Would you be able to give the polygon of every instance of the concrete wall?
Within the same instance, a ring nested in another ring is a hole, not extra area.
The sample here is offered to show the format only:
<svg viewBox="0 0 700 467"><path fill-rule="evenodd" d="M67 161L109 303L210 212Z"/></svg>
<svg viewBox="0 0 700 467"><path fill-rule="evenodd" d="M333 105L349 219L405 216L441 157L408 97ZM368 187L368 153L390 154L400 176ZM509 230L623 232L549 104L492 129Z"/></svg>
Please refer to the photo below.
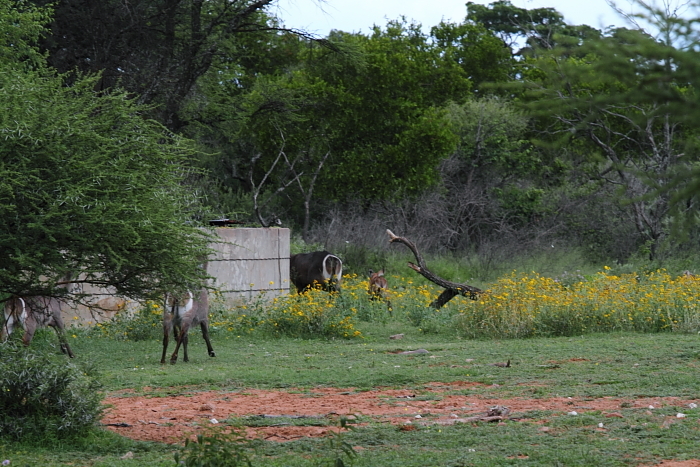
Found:
<svg viewBox="0 0 700 467"><path fill-rule="evenodd" d="M214 230L221 239L210 246L216 251L209 259L207 272L214 277L213 286L222 294L227 305L233 306L262 297L269 299L289 293L290 231L285 228L243 228L221 227ZM114 296L106 289L84 286L82 293L90 294L85 304L63 304L62 311L64 322L69 326L73 324L90 325L111 319L116 313L121 311L132 312L140 307L140 303Z"/></svg>
<svg viewBox="0 0 700 467"><path fill-rule="evenodd" d="M262 293L267 299L289 293L290 283L289 279L290 235L289 228L235 228L223 227L216 230L221 242L212 246L217 252L208 262L208 273L217 279L213 285L223 294L228 304L234 304L257 298Z"/></svg>

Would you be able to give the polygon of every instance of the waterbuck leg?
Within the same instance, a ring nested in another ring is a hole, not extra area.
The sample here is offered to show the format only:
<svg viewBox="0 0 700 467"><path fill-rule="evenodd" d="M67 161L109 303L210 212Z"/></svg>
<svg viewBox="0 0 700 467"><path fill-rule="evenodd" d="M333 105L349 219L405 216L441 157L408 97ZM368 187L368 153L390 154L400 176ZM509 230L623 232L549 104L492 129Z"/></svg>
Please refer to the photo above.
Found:
<svg viewBox="0 0 700 467"><path fill-rule="evenodd" d="M188 342L189 334L185 332L181 332L181 339L183 346L183 351L184 355L183 358L183 362L189 362L188 353Z"/></svg>
<svg viewBox="0 0 700 467"><path fill-rule="evenodd" d="M69 345L64 331L57 326L53 326L56 332L59 340L60 346L62 353L67 354L71 358L75 357Z"/></svg>
<svg viewBox="0 0 700 467"><path fill-rule="evenodd" d="M176 344L175 350L171 356L170 361L171 364L175 364L177 362L179 349L181 345L183 346L184 356L183 361L188 363L187 344L188 326L185 322L179 327L174 325L174 332Z"/></svg>
<svg viewBox="0 0 700 467"><path fill-rule="evenodd" d="M165 364L165 360L169 339L169 331L166 330L164 333L163 344L163 349L162 353L161 364Z"/></svg>
<svg viewBox="0 0 700 467"><path fill-rule="evenodd" d="M167 349L169 342L169 336L172 329L172 319L169 314L168 315L167 306L164 311L163 326L163 349L162 353L161 364L165 364Z"/></svg>
<svg viewBox="0 0 700 467"><path fill-rule="evenodd" d="M33 338L36 329L35 327L31 327L25 324L26 328L22 339L24 346L28 347L30 344Z"/></svg>
<svg viewBox="0 0 700 467"><path fill-rule="evenodd" d="M215 357L215 353L211 344L209 335L208 324L204 322L201 322L200 325L202 332L203 337L206 343L208 351L208 355L211 357Z"/></svg>
<svg viewBox="0 0 700 467"><path fill-rule="evenodd" d="M4 322L2 328L0 331L0 342L3 342L9 338L13 331L16 312L12 309L8 314L6 307ZM14 306L13 304L8 306Z"/></svg>
<svg viewBox="0 0 700 467"><path fill-rule="evenodd" d="M53 327L57 334L61 349L62 353L67 354L70 358L74 358L74 355L68 343L67 338L65 332L65 328L64 324L60 315L60 311L54 312L53 319L53 324L49 324Z"/></svg>
<svg viewBox="0 0 700 467"><path fill-rule="evenodd" d="M171 354L170 363L174 365L177 361L178 357L179 348L181 344L181 339L178 339L174 342L176 342L176 346L174 351L172 355Z"/></svg>

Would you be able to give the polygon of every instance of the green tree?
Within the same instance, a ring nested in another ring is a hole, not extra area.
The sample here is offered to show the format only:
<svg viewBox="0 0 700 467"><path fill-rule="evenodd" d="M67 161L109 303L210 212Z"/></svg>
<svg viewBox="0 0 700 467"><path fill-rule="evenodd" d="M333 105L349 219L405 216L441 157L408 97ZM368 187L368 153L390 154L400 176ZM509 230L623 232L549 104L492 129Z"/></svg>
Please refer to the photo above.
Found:
<svg viewBox="0 0 700 467"><path fill-rule="evenodd" d="M369 36L336 32L330 39L351 45L362 51L361 60L330 59L330 51L315 49L306 70L310 82L322 81L328 85L324 106L318 117L330 123L329 146L334 170L325 176L319 188L319 196L326 199L341 200L356 198L371 200L414 195L434 185L437 180L436 165L453 149L455 142L441 109L449 100L463 100L470 94L471 82L460 65L420 30L420 25L391 20L384 30L376 26Z"/></svg>
<svg viewBox="0 0 700 467"><path fill-rule="evenodd" d="M0 248L3 253L0 269L0 294L61 296L69 291L55 286L69 273L81 273L81 281L115 289L118 294L138 299L152 296L168 289L190 287L203 283L206 273L197 265L208 252L208 236L191 221L197 198L183 183L190 172L187 167L191 151L187 142L173 135L156 122L143 118L145 110L121 91L94 93L94 87L100 77L77 78L70 87L30 51L15 52L19 37L30 43L37 37L37 22L44 20L46 13L9 0L0 0L0 18L17 18L11 27L0 21L3 29L27 25L26 34L13 30L14 36L0 35L0 56L16 58L0 62L0 132L3 136L0 148ZM36 66L28 70L23 57L33 56Z"/></svg>
<svg viewBox="0 0 700 467"><path fill-rule="evenodd" d="M0 63L14 63L18 68L21 64L28 69L39 67L44 63L44 58L34 45L45 33L44 25L50 20L50 10L35 8L23 1L1 0L0 5L0 40L2 40L2 48L0 48Z"/></svg>
<svg viewBox="0 0 700 467"><path fill-rule="evenodd" d="M441 183L438 192L441 202L433 201L433 213L439 220L447 237L443 241L443 245L453 250L462 250L478 247L488 241L495 232L503 233L512 228L521 228L543 213L541 204L544 191L537 184L537 177L545 168L539 154L526 139L528 119L510 103L494 98L468 100L463 104L452 103L446 108L452 131L459 139L455 151L441 163Z"/></svg>
<svg viewBox="0 0 700 467"><path fill-rule="evenodd" d="M513 53L522 56L530 56L536 53L540 49L550 49L556 46L579 44L586 40L600 36L600 31L587 25L568 25L561 14L553 8L543 8L527 9L515 6L509 0L499 0L488 5L482 5L467 1L467 20L465 24L474 24L479 25L498 37L511 49L520 48Z"/></svg>
<svg viewBox="0 0 700 467"><path fill-rule="evenodd" d="M532 63L530 106L543 120L541 137L557 141L563 147L575 148L579 167L584 163L590 183L604 182L617 186L619 196L627 202L629 211L640 237L640 244L645 244L652 259L656 256L658 246L669 232L670 199L676 190L669 182L672 174L681 171L686 177L696 151L688 152L697 136L697 121L695 92L698 70L697 54L691 50L682 51L662 39L652 37L642 31L619 28L602 37L584 42L577 54L571 54L569 48L562 46L543 53ZM659 26L675 23L675 18L656 16Z"/></svg>
<svg viewBox="0 0 700 467"><path fill-rule="evenodd" d="M104 90L119 86L137 95L140 103L157 105L151 109L154 116L171 130L178 131L185 125L180 116L181 105L194 92L198 80L222 57L233 57L242 62L250 58L250 41L242 38L249 34L257 37L259 32L281 29L265 12L276 0L131 0L127 2L119 0L31 0L38 5L54 5L55 12L50 34L42 44L49 53L49 64L62 73L100 73L100 79L95 84L98 89Z"/></svg>
<svg viewBox="0 0 700 467"><path fill-rule="evenodd" d="M462 24L441 23L431 29L431 35L434 39L438 49L443 51L452 61L458 63L472 83L475 91L480 89L483 84L500 83L512 80L515 69L515 62L509 45L497 36L483 24L472 22L466 22Z"/></svg>
<svg viewBox="0 0 700 467"><path fill-rule="evenodd" d="M466 98L472 86L463 69L421 32L419 26L398 21L389 23L386 29L376 28L370 36L335 31L327 38L335 45L332 49L313 42L304 47L281 37L266 43L270 50L296 51L297 63L288 61L278 69L257 77L254 83L241 91L240 80L222 80L230 71L217 71L209 75L192 119L209 118L216 130L206 138L219 153L214 158L227 178L224 182L253 193L264 178L271 192L285 186L283 198L289 214L308 226L312 206L354 198L384 199L418 193L437 182L437 163L448 154L455 142L441 108L449 100ZM214 128L209 124L200 135Z"/></svg>

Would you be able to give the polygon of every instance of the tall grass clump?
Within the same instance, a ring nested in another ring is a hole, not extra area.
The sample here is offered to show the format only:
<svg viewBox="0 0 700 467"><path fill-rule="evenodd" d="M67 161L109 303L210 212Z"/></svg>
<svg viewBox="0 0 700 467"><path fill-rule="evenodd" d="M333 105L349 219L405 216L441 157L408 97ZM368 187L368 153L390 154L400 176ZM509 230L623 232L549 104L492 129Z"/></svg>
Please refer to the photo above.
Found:
<svg viewBox="0 0 700 467"><path fill-rule="evenodd" d="M56 356L21 347L13 341L0 345L0 438L33 442L40 441L44 443L84 435L100 421L102 413L100 384L88 371L67 360L66 356Z"/></svg>
<svg viewBox="0 0 700 467"><path fill-rule="evenodd" d="M594 332L625 331L648 332L676 331L681 332L697 332L700 328L700 279L693 276L673 277L663 269L641 275L635 273L614 275L609 267L605 267L603 271L587 277L580 277L574 280L569 276L566 280L544 277L536 273L525 274L514 272L500 279L475 301L465 303L461 308L456 324L461 333L469 337L508 337L513 338L537 336L568 336Z"/></svg>

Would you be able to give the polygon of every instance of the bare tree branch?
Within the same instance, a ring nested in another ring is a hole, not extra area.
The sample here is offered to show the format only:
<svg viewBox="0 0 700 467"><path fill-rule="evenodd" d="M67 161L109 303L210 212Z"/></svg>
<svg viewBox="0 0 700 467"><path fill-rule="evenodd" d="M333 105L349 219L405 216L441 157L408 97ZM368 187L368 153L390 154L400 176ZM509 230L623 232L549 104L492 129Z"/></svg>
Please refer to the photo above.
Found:
<svg viewBox="0 0 700 467"><path fill-rule="evenodd" d="M397 236L388 228L386 231L389 237L389 243L401 243L407 246L411 250L415 257L418 264L409 262L408 266L434 283L446 289L429 306L439 309L457 295L467 296L472 299L475 300L479 294L484 293L481 289L465 284L454 283L441 278L430 271L427 267L422 257L413 243L405 238Z"/></svg>

